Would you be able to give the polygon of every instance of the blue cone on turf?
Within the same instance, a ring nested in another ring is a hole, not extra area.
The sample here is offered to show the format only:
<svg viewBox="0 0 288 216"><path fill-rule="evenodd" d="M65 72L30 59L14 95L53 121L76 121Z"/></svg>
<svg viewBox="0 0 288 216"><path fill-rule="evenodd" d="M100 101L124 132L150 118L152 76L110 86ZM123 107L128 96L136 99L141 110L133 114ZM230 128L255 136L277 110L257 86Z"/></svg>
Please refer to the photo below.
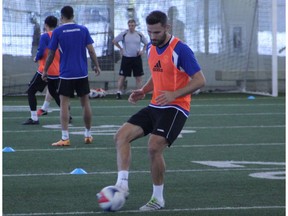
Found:
<svg viewBox="0 0 288 216"><path fill-rule="evenodd" d="M1 151L6 152L14 152L16 151L12 148L10 147L6 147Z"/></svg>
<svg viewBox="0 0 288 216"><path fill-rule="evenodd" d="M251 100L255 99L255 97L253 96L249 96L248 99Z"/></svg>
<svg viewBox="0 0 288 216"><path fill-rule="evenodd" d="M82 174L87 174L87 172L81 168L77 168L73 170L70 174L79 174L77 175Z"/></svg>

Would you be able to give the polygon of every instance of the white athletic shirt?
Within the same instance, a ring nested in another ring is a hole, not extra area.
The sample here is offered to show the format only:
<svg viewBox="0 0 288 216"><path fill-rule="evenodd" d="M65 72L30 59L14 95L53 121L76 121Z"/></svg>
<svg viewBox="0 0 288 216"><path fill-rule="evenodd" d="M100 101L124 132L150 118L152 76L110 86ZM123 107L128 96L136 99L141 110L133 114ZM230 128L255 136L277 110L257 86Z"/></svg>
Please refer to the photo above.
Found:
<svg viewBox="0 0 288 216"><path fill-rule="evenodd" d="M123 50L123 55L126 57L136 57L141 49L141 43L147 45L148 42L144 35L140 32L136 31L132 33L128 30L122 32L114 38L114 41L119 43L120 41L122 42Z"/></svg>

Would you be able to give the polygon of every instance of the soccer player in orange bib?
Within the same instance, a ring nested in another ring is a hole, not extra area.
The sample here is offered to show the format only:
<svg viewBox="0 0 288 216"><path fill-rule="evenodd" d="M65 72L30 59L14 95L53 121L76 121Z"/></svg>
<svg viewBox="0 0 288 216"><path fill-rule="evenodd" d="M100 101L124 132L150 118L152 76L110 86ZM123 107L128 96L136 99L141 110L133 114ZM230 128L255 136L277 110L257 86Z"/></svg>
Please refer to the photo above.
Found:
<svg viewBox="0 0 288 216"><path fill-rule="evenodd" d="M36 94L38 91L42 92L48 83L48 88L51 95L55 100L58 106L60 106L60 101L59 96L57 92L58 83L59 79L59 63L60 55L58 49L55 55L56 56L48 72L48 77L47 82L42 80L42 75L44 67L48 53L48 45L50 42L52 34L52 31L56 28L58 23L58 19L54 16L47 16L44 22L46 33L43 33L40 38L40 41L37 53L34 62L38 62L39 66L37 71L30 82L28 90L27 89L29 106L30 106L31 117L22 124L25 125L38 125L39 123L38 117L36 109L37 109L37 103Z"/></svg>
<svg viewBox="0 0 288 216"><path fill-rule="evenodd" d="M165 205L163 194L164 186L165 163L163 155L163 151L168 147L172 145L180 133L188 117L190 110L191 94L205 85L206 80L196 59L192 50L177 38L169 33L169 25L167 22L167 15L160 11L152 11L146 18L147 30L151 41L147 47L148 60L151 77L142 88L132 92L128 100L134 104L139 100L143 99L147 93L152 92L152 98L150 104L132 116L127 122L123 124L114 137L117 150L117 156L118 176L116 186L120 188L127 194L129 190L128 183L129 170L131 159L131 142L139 138L150 134L148 145L148 150L150 162L150 169L153 185L153 191L151 199L145 205L140 208L141 211L150 211L162 209Z"/></svg>

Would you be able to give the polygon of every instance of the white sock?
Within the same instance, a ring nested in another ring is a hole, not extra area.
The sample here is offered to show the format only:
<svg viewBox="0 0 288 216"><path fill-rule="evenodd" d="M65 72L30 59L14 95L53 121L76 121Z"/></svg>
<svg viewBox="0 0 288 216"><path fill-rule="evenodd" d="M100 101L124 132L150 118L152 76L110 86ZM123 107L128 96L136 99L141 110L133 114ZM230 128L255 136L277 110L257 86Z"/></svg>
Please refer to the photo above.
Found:
<svg viewBox="0 0 288 216"><path fill-rule="evenodd" d="M46 101L45 100L41 108L41 109L45 111L48 111L49 105L50 107L50 102Z"/></svg>
<svg viewBox="0 0 288 216"><path fill-rule="evenodd" d="M128 186L128 181L129 171L123 170L121 171L119 171L118 174L116 185L117 186L127 191L128 191L129 187Z"/></svg>
<svg viewBox="0 0 288 216"><path fill-rule="evenodd" d="M84 133L84 137L91 137L91 133L90 129L88 129L86 128Z"/></svg>
<svg viewBox="0 0 288 216"><path fill-rule="evenodd" d="M160 185L154 185L153 183L153 192L152 197L156 198L159 202L163 203L164 202L163 193L164 188L164 184Z"/></svg>
<svg viewBox="0 0 288 216"><path fill-rule="evenodd" d="M62 130L62 140L66 140L69 139L69 132L66 130Z"/></svg>
<svg viewBox="0 0 288 216"><path fill-rule="evenodd" d="M37 111L31 111L31 119L34 121L38 121L38 118Z"/></svg>

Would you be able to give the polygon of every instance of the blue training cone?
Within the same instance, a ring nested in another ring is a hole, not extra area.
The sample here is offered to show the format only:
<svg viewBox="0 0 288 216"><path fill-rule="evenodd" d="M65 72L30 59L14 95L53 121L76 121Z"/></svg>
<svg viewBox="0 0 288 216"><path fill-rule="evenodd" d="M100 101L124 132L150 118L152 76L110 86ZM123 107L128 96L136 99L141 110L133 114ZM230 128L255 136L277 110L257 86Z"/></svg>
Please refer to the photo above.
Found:
<svg viewBox="0 0 288 216"><path fill-rule="evenodd" d="M253 96L247 96L249 97L246 99L252 100L256 98Z"/></svg>
<svg viewBox="0 0 288 216"><path fill-rule="evenodd" d="M6 152L14 152L16 151L12 148L10 147L6 147L1 151Z"/></svg>
<svg viewBox="0 0 288 216"><path fill-rule="evenodd" d="M73 170L70 174L79 174L77 175L82 174L87 174L87 172L81 168L77 168Z"/></svg>

